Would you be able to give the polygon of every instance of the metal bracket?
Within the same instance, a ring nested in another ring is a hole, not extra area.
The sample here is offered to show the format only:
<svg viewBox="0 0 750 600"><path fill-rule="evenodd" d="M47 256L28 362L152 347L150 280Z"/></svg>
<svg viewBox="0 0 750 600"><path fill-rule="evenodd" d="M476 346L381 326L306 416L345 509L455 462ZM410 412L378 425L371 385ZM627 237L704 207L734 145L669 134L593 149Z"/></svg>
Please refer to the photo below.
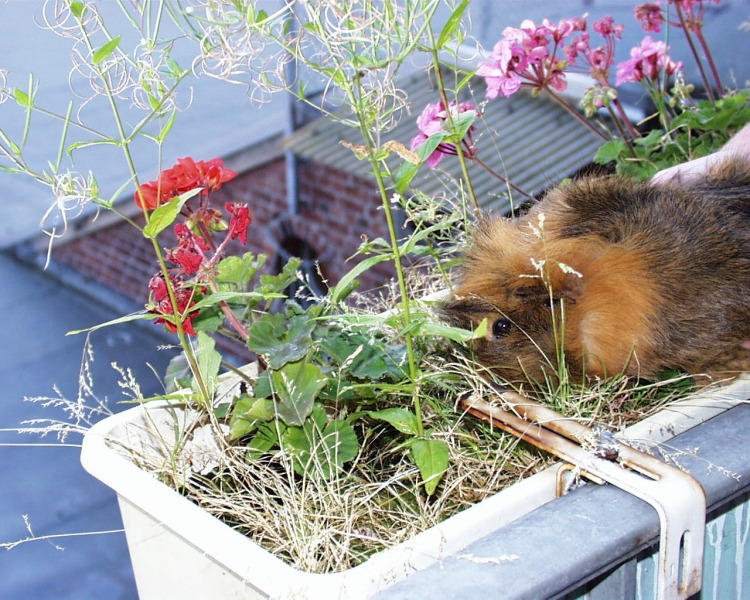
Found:
<svg viewBox="0 0 750 600"><path fill-rule="evenodd" d="M510 391L502 391L495 396L508 410L475 397L463 399L461 404L467 412L489 422L518 437L575 465L583 476L597 483L608 482L647 502L657 510L660 521L658 600L686 599L701 590L706 504L704 491L698 482L688 474L652 456L634 449L620 442L607 432L590 428L563 416L541 404ZM558 492L560 492L560 480L558 476Z"/></svg>

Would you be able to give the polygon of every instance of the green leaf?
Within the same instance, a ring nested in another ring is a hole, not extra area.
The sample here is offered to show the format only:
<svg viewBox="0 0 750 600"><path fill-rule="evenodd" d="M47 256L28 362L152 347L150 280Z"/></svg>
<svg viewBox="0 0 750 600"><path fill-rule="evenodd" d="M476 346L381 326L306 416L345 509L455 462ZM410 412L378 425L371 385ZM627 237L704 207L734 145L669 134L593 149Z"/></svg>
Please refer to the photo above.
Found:
<svg viewBox="0 0 750 600"><path fill-rule="evenodd" d="M159 143L163 143L167 136L171 130L174 123L177 112L175 108L171 114L167 121L162 128L157 138Z"/></svg>
<svg viewBox="0 0 750 600"><path fill-rule="evenodd" d="M256 291L263 294L281 293L293 283L297 280L297 273L302 261L298 258L291 258L283 268L279 274L275 275L264 274L260 276L259 286L256 287Z"/></svg>
<svg viewBox="0 0 750 600"><path fill-rule="evenodd" d="M486 337L487 333L487 320L485 317L474 330L468 330L452 326L439 322L429 320L425 320L420 323L416 333L422 336L436 336L453 340L457 342L464 343L474 339L480 339Z"/></svg>
<svg viewBox="0 0 750 600"><path fill-rule="evenodd" d="M594 158L594 162L598 164L604 164L616 160L625 150L626 145L623 140L617 139L612 139L601 146L598 150Z"/></svg>
<svg viewBox="0 0 750 600"><path fill-rule="evenodd" d="M264 264L266 259L266 255L259 255L256 257L252 252L246 252L242 257L236 256L230 256L225 258L218 263L216 280L218 283L233 284L240 289L246 288L250 280Z"/></svg>
<svg viewBox="0 0 750 600"><path fill-rule="evenodd" d="M359 448L359 443L352 426L345 421L335 420L327 424L325 413L321 408L316 406L313 417L307 420L302 427L291 427L287 428L282 439L283 447L294 456L294 470L301 475L328 478L342 467L344 463L356 458Z"/></svg>
<svg viewBox="0 0 750 600"><path fill-rule="evenodd" d="M118 140L110 139L95 139L91 140L81 140L73 143L68 146L66 150L67 154L72 157L73 152L80 149L93 146L100 145L111 145L120 146L120 142Z"/></svg>
<svg viewBox="0 0 750 600"><path fill-rule="evenodd" d="M302 426L305 420L312 411L314 400L326 384L327 379L319 367L306 361L285 364L281 369L272 371L271 377L277 400L276 409L277 415L288 425Z"/></svg>
<svg viewBox="0 0 750 600"><path fill-rule="evenodd" d="M395 188L398 194L403 194L420 167L433 152L437 147L450 133L444 130L434 134L429 137L415 149L420 158L419 164L414 164L407 162L403 163L395 175Z"/></svg>
<svg viewBox="0 0 750 600"><path fill-rule="evenodd" d="M258 426L257 433L247 445L248 454L251 459L257 459L279 443L279 436L284 434L286 427L283 423L276 421L272 423L264 423Z"/></svg>
<svg viewBox="0 0 750 600"><path fill-rule="evenodd" d="M252 351L262 355L271 369L278 369L287 363L299 361L306 355L312 343L311 334L315 326L314 322L305 314L289 318L282 314L265 314L254 322L250 329L247 344Z"/></svg>
<svg viewBox="0 0 750 600"><path fill-rule="evenodd" d="M341 278L337 285L333 289L330 294L331 302L335 304L339 302L345 298L347 292L351 292L351 284L357 277L377 264L391 259L390 253L381 255L376 255L366 258L361 261Z"/></svg>
<svg viewBox="0 0 750 600"><path fill-rule="evenodd" d="M378 411L368 411L367 414L373 418L387 422L400 432L410 435L416 436L418 433L418 423L416 415L410 411L404 408L389 408Z"/></svg>
<svg viewBox="0 0 750 600"><path fill-rule="evenodd" d="M234 440L245 436L257 428L259 424L272 420L275 416L274 405L272 400L264 398L256 398L243 396L235 404L230 422L230 439Z"/></svg>
<svg viewBox="0 0 750 600"><path fill-rule="evenodd" d="M435 490L443 475L448 468L449 464L449 449L446 443L440 440L433 440L417 439L411 443L410 453L412 460L421 473L427 494L431 495Z"/></svg>
<svg viewBox="0 0 750 600"><path fill-rule="evenodd" d="M110 40L94 52L92 60L95 65L99 65L102 61L109 57L115 50L119 44L121 36L117 36Z"/></svg>
<svg viewBox="0 0 750 600"><path fill-rule="evenodd" d="M134 313L120 317L110 321L102 323L92 327L84 329L68 331L65 335L75 335L86 332L91 332L106 327L136 320L151 320L156 319L158 315L152 314L145 311L139 311L141 312Z"/></svg>
<svg viewBox="0 0 750 600"><path fill-rule="evenodd" d="M186 201L198 194L202 188L195 188L174 198L167 203L157 207L150 215L148 224L144 227L143 232L144 237L155 240L158 234L174 222Z"/></svg>
<svg viewBox="0 0 750 600"><path fill-rule="evenodd" d="M198 368L209 393L213 395L217 387L217 379L221 363L221 354L215 350L215 341L210 336L203 332L197 332L198 344ZM192 382L192 388L196 394L201 394L201 389L195 376ZM206 402L212 399L207 397Z"/></svg>
<svg viewBox="0 0 750 600"><path fill-rule="evenodd" d="M30 108L32 105L32 101L30 96L25 92L16 87L13 92L14 97L17 103L21 106L25 108Z"/></svg>
<svg viewBox="0 0 750 600"><path fill-rule="evenodd" d="M442 29L438 39L436 49L438 50L442 48L451 38L456 29L460 25L463 14L468 6L470 0L463 0L461 3L453 12Z"/></svg>
<svg viewBox="0 0 750 600"><path fill-rule="evenodd" d="M84 3L79 1L71 1L70 4L70 9L72 13L77 19L81 19L85 9Z"/></svg>

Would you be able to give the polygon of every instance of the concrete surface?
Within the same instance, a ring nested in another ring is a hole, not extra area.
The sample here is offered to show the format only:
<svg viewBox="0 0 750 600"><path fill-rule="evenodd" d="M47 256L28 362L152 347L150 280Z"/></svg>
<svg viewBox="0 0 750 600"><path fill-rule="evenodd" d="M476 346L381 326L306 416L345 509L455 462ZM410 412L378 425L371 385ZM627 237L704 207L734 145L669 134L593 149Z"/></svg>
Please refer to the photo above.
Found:
<svg viewBox="0 0 750 600"><path fill-rule="evenodd" d="M68 289L42 273L31 269L0 253L0 279L3 289L0 299L0 382L3 388L0 403L0 429L15 428L23 419L59 416L59 411L23 401L25 396L53 396L55 384L67 398L76 399L84 336L65 336L65 332L103 322L118 316L94 301ZM78 447L10 447L3 444L55 442L54 438L45 439L0 430L0 543L14 541L28 536L22 515L28 515L35 535L116 530L122 527L114 494L81 469ZM30 542L8 551L0 548L0 597L4 600L121 600L137 598L124 533L115 533ZM114 412L128 407L118 402L117 375L109 364L113 361L135 370L146 394L158 391L160 385L145 363L149 362L162 373L170 353L155 349L162 341L147 330L125 325L96 332L91 338L95 357L92 371L99 398L107 397ZM79 443L80 439L72 436L68 442Z"/></svg>

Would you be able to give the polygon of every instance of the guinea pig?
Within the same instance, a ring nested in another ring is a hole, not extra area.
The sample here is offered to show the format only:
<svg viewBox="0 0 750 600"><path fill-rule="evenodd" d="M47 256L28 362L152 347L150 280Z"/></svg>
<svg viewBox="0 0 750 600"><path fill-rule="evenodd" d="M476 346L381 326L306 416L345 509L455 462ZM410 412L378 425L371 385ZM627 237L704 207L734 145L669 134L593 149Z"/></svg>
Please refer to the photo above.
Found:
<svg viewBox="0 0 750 600"><path fill-rule="evenodd" d="M487 335L472 342L477 360L510 381L543 381L544 374L555 376L560 358L564 356L570 376L580 381L586 377L609 377L620 373L653 380L661 370L672 369L717 377L750 369L750 161L734 157L709 171L702 180L683 186L675 184L653 185L615 176L582 179L553 189L524 215L516 218L482 217L464 257L457 289L440 309L451 323L471 329L487 318Z"/></svg>

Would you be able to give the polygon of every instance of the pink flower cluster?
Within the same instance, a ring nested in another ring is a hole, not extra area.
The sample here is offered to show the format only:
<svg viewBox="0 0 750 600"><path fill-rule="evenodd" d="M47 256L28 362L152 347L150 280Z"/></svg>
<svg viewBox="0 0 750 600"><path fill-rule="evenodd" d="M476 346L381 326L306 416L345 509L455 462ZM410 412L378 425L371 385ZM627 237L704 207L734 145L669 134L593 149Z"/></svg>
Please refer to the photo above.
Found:
<svg viewBox="0 0 750 600"><path fill-rule="evenodd" d="M569 65L585 67L593 78L605 87L609 87L609 70L614 61L615 40L622 39L624 26L615 24L612 16L606 16L592 24L592 29L604 39L604 44L595 47L591 46L589 33L584 30L578 37L573 39L564 49Z"/></svg>
<svg viewBox="0 0 750 600"><path fill-rule="evenodd" d="M635 7L634 12L636 19L638 20L645 31L659 33L661 25L665 20L660 5L657 3L645 3Z"/></svg>
<svg viewBox="0 0 750 600"><path fill-rule="evenodd" d="M631 49L629 60L619 63L617 68L616 85L628 82L638 82L646 79L654 81L658 79L660 71L664 70L668 76L682 69L682 63L673 61L667 54L668 48L664 42L654 40L649 36L645 36L640 45Z"/></svg>
<svg viewBox="0 0 750 600"><path fill-rule="evenodd" d="M519 28L507 27L503 32L502 38L496 43L487 60L480 65L477 74L485 79L487 87L486 98L494 98L500 95L509 96L517 92L523 84L540 89L547 86L558 91L564 90L567 86L563 71L566 66L565 62L555 55L562 41L574 32L586 30L585 16L581 18L563 19L556 26L545 18L539 27L530 20L524 20Z"/></svg>
<svg viewBox="0 0 750 600"><path fill-rule="evenodd" d="M442 101L434 104L427 104L417 119L417 124L419 132L411 141L410 150L416 149L431 136L446 130L446 123L448 114ZM435 168L444 155L457 155L455 145L450 143L440 143L427 159L426 162L429 168ZM472 102L449 102L449 110L452 119L456 119L463 113L476 110ZM471 156L474 151L472 132L475 126L471 126L461 143L466 154Z"/></svg>
<svg viewBox="0 0 750 600"><path fill-rule="evenodd" d="M706 5L709 1L717 5L720 0L667 0L668 3L673 5L683 13L685 27L693 31L699 30L702 26ZM652 2L639 5L633 10L636 18L641 24L644 30L648 32L652 31L657 33L660 32L660 27L666 20L661 7L660 2ZM682 23L676 20L674 21L669 21L670 25L677 27L682 27Z"/></svg>

